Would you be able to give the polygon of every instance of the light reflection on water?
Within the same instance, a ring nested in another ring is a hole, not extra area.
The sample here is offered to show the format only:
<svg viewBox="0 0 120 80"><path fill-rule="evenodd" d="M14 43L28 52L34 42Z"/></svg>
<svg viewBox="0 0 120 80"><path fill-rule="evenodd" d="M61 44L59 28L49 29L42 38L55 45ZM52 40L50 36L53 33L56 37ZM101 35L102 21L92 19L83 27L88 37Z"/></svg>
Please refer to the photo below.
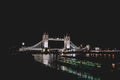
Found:
<svg viewBox="0 0 120 80"><path fill-rule="evenodd" d="M83 78L89 80L101 80L100 77L96 77L91 75L90 73L78 71L77 70L73 70L72 68L64 66L61 66L61 70L65 71L69 73L71 73L78 76L78 78Z"/></svg>
<svg viewBox="0 0 120 80"><path fill-rule="evenodd" d="M52 62L53 62L55 57L54 56L53 54L33 54L35 60L44 64L48 66L50 66Z"/></svg>
<svg viewBox="0 0 120 80"><path fill-rule="evenodd" d="M78 78L83 78L89 80L101 80L101 76L96 76L88 72L82 71L84 70L80 71L82 70L77 70L67 66L60 64L56 64L55 62L56 65L52 65L55 64L52 62L56 61L57 57L56 54L33 54L35 60L42 63L46 65L57 69L60 70L70 73L71 73L78 76ZM92 58L97 57L102 57L106 58L107 57L113 59L115 59L115 55L113 54L100 54L102 53L98 54L88 54L90 53L86 54L86 57L94 57ZM117 65L113 62L111 62L111 67L113 70L116 66ZM71 56L75 57L75 55L70 55L72 54L68 55L67 53L67 56ZM63 54L62 55L63 57Z"/></svg>
<svg viewBox="0 0 120 80"><path fill-rule="evenodd" d="M47 55L43 55L43 64L48 65L49 65L50 57L48 54Z"/></svg>

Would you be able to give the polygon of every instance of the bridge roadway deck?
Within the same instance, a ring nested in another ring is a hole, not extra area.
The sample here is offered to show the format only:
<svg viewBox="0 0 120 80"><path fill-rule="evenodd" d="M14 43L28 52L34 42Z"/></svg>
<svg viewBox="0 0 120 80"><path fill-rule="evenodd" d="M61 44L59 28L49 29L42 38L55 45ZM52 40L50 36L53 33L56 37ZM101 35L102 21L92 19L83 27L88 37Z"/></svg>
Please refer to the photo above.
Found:
<svg viewBox="0 0 120 80"><path fill-rule="evenodd" d="M57 54L62 54L60 53L69 54L75 54L86 53L84 54L89 53L98 53L96 54L103 53L113 53L111 54L115 53L113 54L120 53L120 50L107 50L97 51L93 50L89 51L65 51L67 52L63 51L65 52L60 52L56 50L52 50L45 52L44 52L41 50L28 50L26 51L16 51L19 53L26 53L30 54L28 53L33 54L47 54L45 53L50 54L50 53Z"/></svg>
<svg viewBox="0 0 120 80"><path fill-rule="evenodd" d="M50 38L47 40L58 41L64 41L64 39L62 38Z"/></svg>

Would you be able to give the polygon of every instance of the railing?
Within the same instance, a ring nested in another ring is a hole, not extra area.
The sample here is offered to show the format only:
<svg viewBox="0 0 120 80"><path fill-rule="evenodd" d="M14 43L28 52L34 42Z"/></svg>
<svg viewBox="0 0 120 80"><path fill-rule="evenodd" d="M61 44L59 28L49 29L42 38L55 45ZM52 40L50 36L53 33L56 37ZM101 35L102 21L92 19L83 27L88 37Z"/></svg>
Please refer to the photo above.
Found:
<svg viewBox="0 0 120 80"><path fill-rule="evenodd" d="M70 41L71 46L70 44L70 46L73 48L77 48L77 46Z"/></svg>

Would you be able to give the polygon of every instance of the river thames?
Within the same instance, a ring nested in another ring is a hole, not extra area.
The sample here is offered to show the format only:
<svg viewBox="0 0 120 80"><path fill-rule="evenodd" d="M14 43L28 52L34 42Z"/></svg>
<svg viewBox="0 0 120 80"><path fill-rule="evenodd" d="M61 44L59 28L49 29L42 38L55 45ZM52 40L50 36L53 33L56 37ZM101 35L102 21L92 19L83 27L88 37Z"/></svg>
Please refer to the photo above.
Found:
<svg viewBox="0 0 120 80"><path fill-rule="evenodd" d="M44 65L49 66L49 67L54 69L59 70L72 74L78 78L79 80L83 79L88 80L114 80L119 78L118 73L119 75L120 69L120 57L119 59L120 54L118 53L76 53L62 54L64 53L57 55L59 54L55 54L49 53L51 54L33 54L34 58L34 60L44 64Z"/></svg>

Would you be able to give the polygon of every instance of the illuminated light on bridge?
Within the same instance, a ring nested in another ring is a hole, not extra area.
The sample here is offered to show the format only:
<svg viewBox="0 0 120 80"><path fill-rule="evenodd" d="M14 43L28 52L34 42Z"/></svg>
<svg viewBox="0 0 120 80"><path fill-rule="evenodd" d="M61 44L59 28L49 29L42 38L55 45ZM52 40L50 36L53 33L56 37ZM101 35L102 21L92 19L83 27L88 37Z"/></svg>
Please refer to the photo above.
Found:
<svg viewBox="0 0 120 80"><path fill-rule="evenodd" d="M43 52L45 52L45 49L42 49Z"/></svg>
<svg viewBox="0 0 120 80"><path fill-rule="evenodd" d="M63 56L65 54L62 53L61 55Z"/></svg>
<svg viewBox="0 0 120 80"><path fill-rule="evenodd" d="M45 42L44 45L45 48L48 48L48 42Z"/></svg>
<svg viewBox="0 0 120 80"><path fill-rule="evenodd" d="M26 45L24 44L26 43L22 42L22 46Z"/></svg>
<svg viewBox="0 0 120 80"><path fill-rule="evenodd" d="M42 40L36 44L32 46L26 47L25 48L25 43L24 42L22 43L22 47L23 45L24 47L20 48L19 47L19 51L36 51L45 52L47 50L47 52L57 51L60 52L94 52L92 53L96 52L94 53L99 52L99 53L102 52L111 52L109 53L114 52L120 52L120 50L103 50L98 47L95 48L95 50L91 50L90 45L86 45L85 47L82 47L82 45L78 47L73 43L72 42L70 39L70 36L66 35L66 36L63 37L65 38L49 38L49 35L46 33L44 33L42 37ZM64 44L63 48L50 48L49 47L49 42L47 41L63 41L64 43ZM96 55L91 55L94 56ZM49 49L48 51L48 47Z"/></svg>
<svg viewBox="0 0 120 80"><path fill-rule="evenodd" d="M87 50L90 50L90 45L86 45Z"/></svg>
<svg viewBox="0 0 120 80"><path fill-rule="evenodd" d="M49 62L50 58L49 54L43 54L43 64L48 65L49 65Z"/></svg>
<svg viewBox="0 0 120 80"><path fill-rule="evenodd" d="M75 55L77 54L72 54L73 57L77 56Z"/></svg>
<svg viewBox="0 0 120 80"><path fill-rule="evenodd" d="M28 47L23 47L18 50L21 51L32 51L32 50L36 51L40 51L45 52L47 49L48 52L52 51L65 52L79 51L82 50L87 49L85 48L82 49L81 47L81 49L74 44L70 41L70 36L67 35L63 38L49 38L49 35L46 33L44 33L42 37L42 40L38 43L32 46ZM49 51L48 49L49 45L48 41L63 41L64 43L64 45L62 49L58 48L49 48Z"/></svg>
<svg viewBox="0 0 120 80"><path fill-rule="evenodd" d="M70 49L70 37L69 36L65 36L64 41L64 45L65 43L64 48L69 49Z"/></svg>
<svg viewBox="0 0 120 80"><path fill-rule="evenodd" d="M43 43L44 46L42 47L47 48L48 48L48 34L44 33L43 38L44 45Z"/></svg>

